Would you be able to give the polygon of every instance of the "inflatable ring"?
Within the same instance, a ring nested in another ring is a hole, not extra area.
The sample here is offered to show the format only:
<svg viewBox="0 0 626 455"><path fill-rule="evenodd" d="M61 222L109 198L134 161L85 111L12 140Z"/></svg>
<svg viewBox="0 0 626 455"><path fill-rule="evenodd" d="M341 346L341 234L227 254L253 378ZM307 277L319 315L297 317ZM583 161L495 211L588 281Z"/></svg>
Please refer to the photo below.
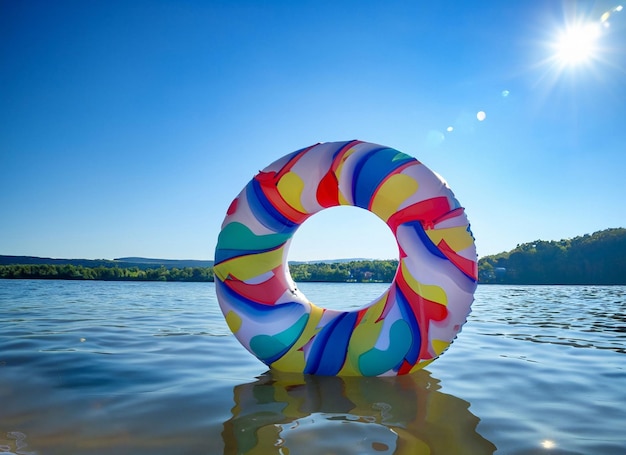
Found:
<svg viewBox="0 0 626 455"><path fill-rule="evenodd" d="M228 326L245 348L270 367L280 371L324 375L361 376L382 376L407 374L423 367L439 356L458 334L469 313L477 283L477 261L474 240L464 211L445 182L416 159L391 148L359 141L317 144L282 157L257 174L230 205L217 242L214 268L217 297ZM327 208L341 205L356 206L374 213L390 226L399 246L399 263L393 282L381 297L355 311L341 311L321 308L312 303L298 290L289 273L287 255L291 239L300 225L311 216Z"/></svg>

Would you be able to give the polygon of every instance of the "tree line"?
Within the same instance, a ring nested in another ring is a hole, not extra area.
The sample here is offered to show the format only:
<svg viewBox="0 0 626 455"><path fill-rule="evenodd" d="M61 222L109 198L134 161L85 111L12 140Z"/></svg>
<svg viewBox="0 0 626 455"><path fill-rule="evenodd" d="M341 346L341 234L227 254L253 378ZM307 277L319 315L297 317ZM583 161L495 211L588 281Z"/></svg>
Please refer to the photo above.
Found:
<svg viewBox="0 0 626 455"><path fill-rule="evenodd" d="M128 267L113 266L115 267L100 266L92 267L68 264L13 264L9 265L0 265L0 278L11 279L48 279L81 280L128 281L167 281L190 282L213 282L213 271L211 267L201 267L169 268L163 267L142 269L136 266Z"/></svg>
<svg viewBox="0 0 626 455"><path fill-rule="evenodd" d="M537 241L521 244L511 251L483 257L478 262L479 282L487 284L626 284L626 228L614 228L559 241ZM212 282L214 278L212 267L150 267L94 264L92 265L57 264L14 264L0 265L0 279L58 279L81 280L137 281ZM392 282L398 266L398 260L355 260L343 262L290 263L289 267L292 278L297 282Z"/></svg>
<svg viewBox="0 0 626 455"><path fill-rule="evenodd" d="M596 284L600 285L619 284L626 284L626 228L613 228L573 238L556 241L536 241L522 244L510 251L484 257L479 260L479 282L484 283L519 284Z"/></svg>
<svg viewBox="0 0 626 455"><path fill-rule="evenodd" d="M101 265L93 267L69 264L12 264L8 265L0 265L0 279L52 279L77 280L132 281L166 281L189 282L214 282L214 275L212 267L199 267L169 268L162 266L155 268L142 268L135 266L126 267L118 265L112 266L105 266ZM398 260L364 260L338 263L294 263L289 266L292 278L298 282L391 282L394 276L398 264Z"/></svg>
<svg viewBox="0 0 626 455"><path fill-rule="evenodd" d="M294 281L299 282L390 282L393 280L398 264L398 260L360 260L347 262L293 263L289 265L290 273Z"/></svg>

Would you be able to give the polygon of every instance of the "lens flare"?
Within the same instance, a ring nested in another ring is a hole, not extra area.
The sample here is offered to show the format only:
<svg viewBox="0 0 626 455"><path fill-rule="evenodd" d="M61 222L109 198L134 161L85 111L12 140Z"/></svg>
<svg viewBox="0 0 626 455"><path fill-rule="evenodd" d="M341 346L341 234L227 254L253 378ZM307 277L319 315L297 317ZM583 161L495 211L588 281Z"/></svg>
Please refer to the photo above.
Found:
<svg viewBox="0 0 626 455"><path fill-rule="evenodd" d="M606 28L607 28L611 25L610 24L608 20L611 16L613 13L622 11L623 7L622 5L619 5L603 13L600 19L601 24Z"/></svg>

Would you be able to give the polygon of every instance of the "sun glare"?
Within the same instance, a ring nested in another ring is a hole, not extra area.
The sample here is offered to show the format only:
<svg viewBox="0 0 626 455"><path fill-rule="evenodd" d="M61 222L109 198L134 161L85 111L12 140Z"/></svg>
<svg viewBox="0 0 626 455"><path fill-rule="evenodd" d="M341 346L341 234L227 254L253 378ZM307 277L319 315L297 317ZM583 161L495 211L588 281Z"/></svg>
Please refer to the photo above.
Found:
<svg viewBox="0 0 626 455"><path fill-rule="evenodd" d="M563 65L576 65L589 62L594 56L597 51L596 43L600 35L600 26L594 22L590 24L582 24L569 27L559 36L556 45L556 57Z"/></svg>
<svg viewBox="0 0 626 455"><path fill-rule="evenodd" d="M565 22L564 27L554 36L550 46L553 52L548 61L558 73L570 68L582 66L589 66L604 59L607 49L602 46L600 41L608 32L611 26L611 21L616 13L620 13L623 9L622 5L618 5L606 11L597 19L586 17L571 18Z"/></svg>

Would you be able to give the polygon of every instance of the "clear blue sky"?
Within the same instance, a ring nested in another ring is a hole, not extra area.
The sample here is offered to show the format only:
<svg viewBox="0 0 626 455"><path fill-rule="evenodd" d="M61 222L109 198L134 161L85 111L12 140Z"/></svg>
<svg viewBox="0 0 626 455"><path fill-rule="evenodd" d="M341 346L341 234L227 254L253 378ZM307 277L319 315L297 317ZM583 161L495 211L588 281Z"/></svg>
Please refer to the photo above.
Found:
<svg viewBox="0 0 626 455"><path fill-rule="evenodd" d="M358 139L387 145L412 155L445 178L468 213L480 256L501 252L535 239L558 240L626 224L626 12L616 8L620 3L604 1L304 1L0 1L0 254L74 258L113 258L127 256L212 259L218 233L229 203L258 170L285 154L317 142ZM374 215L356 208L333 209L315 215L296 233L289 259L306 260L351 257L390 258L397 256L391 232ZM575 64L554 58L559 34L578 21L602 26L586 62ZM476 118L480 110L487 115L482 122Z"/></svg>

